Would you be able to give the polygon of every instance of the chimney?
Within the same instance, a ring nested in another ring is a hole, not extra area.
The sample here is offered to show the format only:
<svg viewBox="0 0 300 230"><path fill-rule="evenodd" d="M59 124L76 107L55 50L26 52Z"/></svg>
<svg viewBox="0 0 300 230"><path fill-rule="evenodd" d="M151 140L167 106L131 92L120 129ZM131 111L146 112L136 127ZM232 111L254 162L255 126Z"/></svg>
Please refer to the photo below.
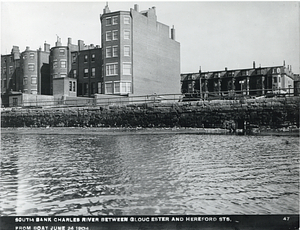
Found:
<svg viewBox="0 0 300 230"><path fill-rule="evenodd" d="M138 12L139 12L139 5L138 4L134 4L134 10Z"/></svg>
<svg viewBox="0 0 300 230"><path fill-rule="evenodd" d="M175 40L175 33L174 24L173 27L171 29L171 39Z"/></svg>
<svg viewBox="0 0 300 230"><path fill-rule="evenodd" d="M253 69L255 69L255 61L253 61Z"/></svg>
<svg viewBox="0 0 300 230"><path fill-rule="evenodd" d="M106 3L106 5L104 9L103 10L103 14L110 13L110 10L108 6L108 3Z"/></svg>
<svg viewBox="0 0 300 230"><path fill-rule="evenodd" d="M285 66L285 59L283 62L283 66Z"/></svg>
<svg viewBox="0 0 300 230"><path fill-rule="evenodd" d="M72 43L72 38L68 38L68 45L71 45Z"/></svg>
<svg viewBox="0 0 300 230"><path fill-rule="evenodd" d="M227 71L227 67L225 67L225 71Z"/></svg>
<svg viewBox="0 0 300 230"><path fill-rule="evenodd" d="M84 50L84 42L82 40L78 40L78 49L79 51Z"/></svg>
<svg viewBox="0 0 300 230"><path fill-rule="evenodd" d="M61 39L57 34L57 43L56 41L55 46L62 46Z"/></svg>
<svg viewBox="0 0 300 230"><path fill-rule="evenodd" d="M50 50L50 44L47 44L45 40L44 46L44 50L45 52L49 52Z"/></svg>
<svg viewBox="0 0 300 230"><path fill-rule="evenodd" d="M26 46L26 51L27 51L31 48L29 46Z"/></svg>

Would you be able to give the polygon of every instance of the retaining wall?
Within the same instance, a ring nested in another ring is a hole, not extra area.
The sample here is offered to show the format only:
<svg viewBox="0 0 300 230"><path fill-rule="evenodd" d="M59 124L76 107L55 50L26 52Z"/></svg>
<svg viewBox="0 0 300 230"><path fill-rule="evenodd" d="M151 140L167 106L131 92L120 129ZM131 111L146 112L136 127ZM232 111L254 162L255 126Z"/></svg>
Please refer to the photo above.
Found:
<svg viewBox="0 0 300 230"><path fill-rule="evenodd" d="M44 127L48 126L57 127L136 127L168 127L225 128L231 130L242 128L244 124L255 127L263 127L276 128L287 127L293 125L299 127L299 97L266 100L268 99L260 100L232 101L208 101L169 103L160 103L134 104L104 107L92 107L28 109L14 109L6 110L1 112L1 127Z"/></svg>

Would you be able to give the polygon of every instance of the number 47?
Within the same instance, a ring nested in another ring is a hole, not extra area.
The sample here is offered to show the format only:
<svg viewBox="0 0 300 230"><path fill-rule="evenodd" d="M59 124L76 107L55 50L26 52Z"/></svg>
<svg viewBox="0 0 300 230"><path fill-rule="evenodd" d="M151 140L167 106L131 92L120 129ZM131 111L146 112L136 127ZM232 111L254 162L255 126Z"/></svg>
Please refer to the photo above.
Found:
<svg viewBox="0 0 300 230"><path fill-rule="evenodd" d="M283 220L285 221L289 221L290 217L284 217Z"/></svg>

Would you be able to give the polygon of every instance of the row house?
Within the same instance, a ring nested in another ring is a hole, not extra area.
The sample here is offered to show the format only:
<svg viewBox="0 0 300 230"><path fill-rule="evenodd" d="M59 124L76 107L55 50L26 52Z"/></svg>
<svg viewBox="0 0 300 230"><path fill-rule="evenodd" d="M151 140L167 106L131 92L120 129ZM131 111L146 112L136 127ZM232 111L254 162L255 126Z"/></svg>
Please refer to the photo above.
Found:
<svg viewBox="0 0 300 230"><path fill-rule="evenodd" d="M181 74L181 92L184 94L193 94L198 97L204 98L218 96L226 96L243 95L254 96L265 95L269 92L276 92L294 94L294 75L290 66L285 67L285 62L283 66L261 67L255 68L255 62L253 62L253 67L244 69L227 69L220 71L204 72L200 71L196 73Z"/></svg>

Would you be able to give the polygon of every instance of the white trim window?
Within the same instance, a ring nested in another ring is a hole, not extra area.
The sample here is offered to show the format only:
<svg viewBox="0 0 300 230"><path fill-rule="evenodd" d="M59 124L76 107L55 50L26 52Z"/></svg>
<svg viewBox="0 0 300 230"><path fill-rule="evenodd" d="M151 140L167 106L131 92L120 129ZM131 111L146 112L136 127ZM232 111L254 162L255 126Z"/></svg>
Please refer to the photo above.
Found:
<svg viewBox="0 0 300 230"><path fill-rule="evenodd" d="M118 16L113 16L112 21L113 26L114 25L118 24Z"/></svg>
<svg viewBox="0 0 300 230"><path fill-rule="evenodd" d="M64 56L65 54L65 49L59 49L59 54L60 56Z"/></svg>
<svg viewBox="0 0 300 230"><path fill-rule="evenodd" d="M92 54L91 57L91 61L94 62L95 60L96 55L94 54Z"/></svg>
<svg viewBox="0 0 300 230"><path fill-rule="evenodd" d="M131 82L121 82L121 93L131 93Z"/></svg>
<svg viewBox="0 0 300 230"><path fill-rule="evenodd" d="M73 71L73 77L76 78L77 78L77 70L75 68Z"/></svg>
<svg viewBox="0 0 300 230"><path fill-rule="evenodd" d="M113 46L112 49L112 53L113 57L118 57L118 46Z"/></svg>
<svg viewBox="0 0 300 230"><path fill-rule="evenodd" d="M34 59L35 55L34 53L30 53L29 55L30 59Z"/></svg>
<svg viewBox="0 0 300 230"><path fill-rule="evenodd" d="M124 39L130 39L130 31L128 30L124 30Z"/></svg>
<svg viewBox="0 0 300 230"><path fill-rule="evenodd" d="M86 67L84 70L84 77L87 78L88 76L88 69Z"/></svg>
<svg viewBox="0 0 300 230"><path fill-rule="evenodd" d="M130 54L130 46L125 45L124 48L124 56L128 56L129 58Z"/></svg>
<svg viewBox="0 0 300 230"><path fill-rule="evenodd" d="M94 66L91 70L91 77L94 78L95 78L95 68Z"/></svg>
<svg viewBox="0 0 300 230"><path fill-rule="evenodd" d="M112 94L113 93L112 90L112 82L106 82L105 85L105 93L108 94Z"/></svg>
<svg viewBox="0 0 300 230"><path fill-rule="evenodd" d="M111 58L112 54L111 50L111 46L107 46L109 47L106 47L106 58Z"/></svg>
<svg viewBox="0 0 300 230"><path fill-rule="evenodd" d="M108 76L117 75L118 73L118 63L109 63L111 64L106 64L106 76Z"/></svg>
<svg viewBox="0 0 300 230"><path fill-rule="evenodd" d="M62 78L66 78L67 75L65 74L60 74L61 79Z"/></svg>
<svg viewBox="0 0 300 230"><path fill-rule="evenodd" d="M120 93L120 82L119 81L115 81L114 84L114 92L115 94Z"/></svg>
<svg viewBox="0 0 300 230"><path fill-rule="evenodd" d="M53 68L57 68L57 61L53 61Z"/></svg>
<svg viewBox="0 0 300 230"><path fill-rule="evenodd" d="M66 68L66 61L61 61L60 64L61 68Z"/></svg>
<svg viewBox="0 0 300 230"><path fill-rule="evenodd" d="M112 35L112 39L114 40L118 40L118 30L113 30Z"/></svg>
<svg viewBox="0 0 300 230"><path fill-rule="evenodd" d="M35 65L33 64L28 64L28 70L30 71L34 71L35 67Z"/></svg>
<svg viewBox="0 0 300 230"><path fill-rule="evenodd" d="M106 41L111 41L112 39L112 32L111 31L107 31L106 34Z"/></svg>
<svg viewBox="0 0 300 230"><path fill-rule="evenodd" d="M112 25L112 21L111 17L107 17L105 20L106 20L106 26L111 26Z"/></svg>
<svg viewBox="0 0 300 230"><path fill-rule="evenodd" d="M131 75L131 63L123 63L123 75Z"/></svg>
<svg viewBox="0 0 300 230"><path fill-rule="evenodd" d="M124 16L124 24L130 24L130 17L128 16Z"/></svg>
<svg viewBox="0 0 300 230"><path fill-rule="evenodd" d="M37 76L31 76L31 84L37 84Z"/></svg>

